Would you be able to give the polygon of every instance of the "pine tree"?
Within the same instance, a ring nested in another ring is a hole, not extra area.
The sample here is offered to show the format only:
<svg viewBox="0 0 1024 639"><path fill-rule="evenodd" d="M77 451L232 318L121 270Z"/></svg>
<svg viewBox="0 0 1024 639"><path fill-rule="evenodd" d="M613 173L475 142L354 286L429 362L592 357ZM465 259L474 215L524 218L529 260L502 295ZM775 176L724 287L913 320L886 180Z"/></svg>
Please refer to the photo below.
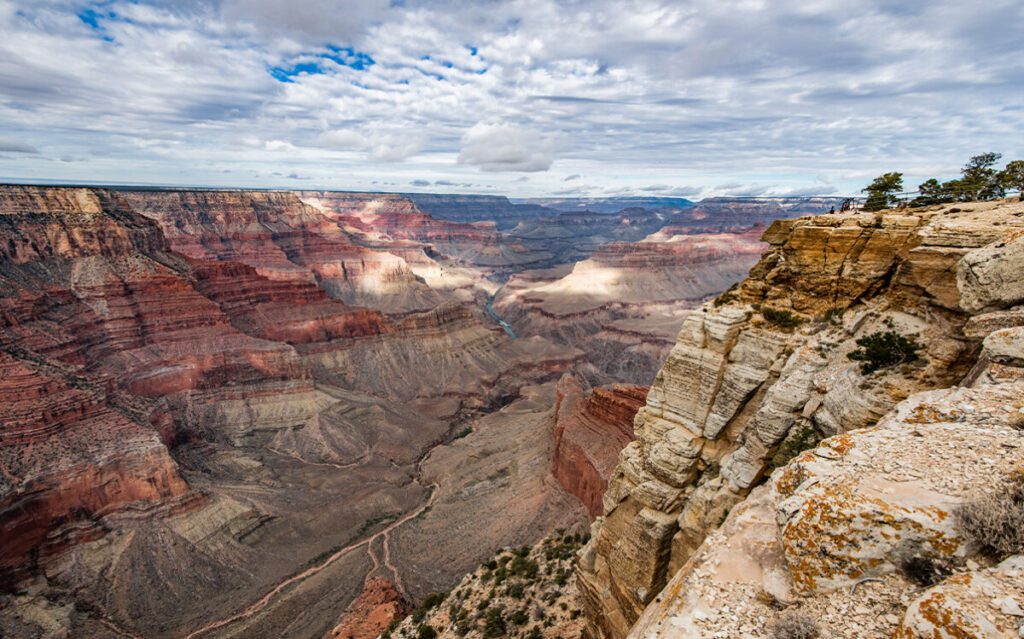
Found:
<svg viewBox="0 0 1024 639"><path fill-rule="evenodd" d="M902 173L890 172L877 177L869 186L861 191L868 193L864 211L877 211L889 208L897 202L895 195L903 189Z"/></svg>

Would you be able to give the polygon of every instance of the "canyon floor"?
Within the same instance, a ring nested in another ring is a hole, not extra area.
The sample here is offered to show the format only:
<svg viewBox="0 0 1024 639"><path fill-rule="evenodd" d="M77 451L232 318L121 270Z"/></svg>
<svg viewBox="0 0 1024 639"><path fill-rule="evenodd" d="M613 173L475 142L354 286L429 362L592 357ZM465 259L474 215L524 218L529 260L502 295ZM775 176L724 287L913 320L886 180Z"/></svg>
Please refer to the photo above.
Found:
<svg viewBox="0 0 1024 639"><path fill-rule="evenodd" d="M694 206L570 212L501 200L323 192L160 190L0 186L0 399L6 407L0 426L0 552L0 630L5 637L320 637L329 635L361 592L386 584L399 600L415 601L449 587L499 548L532 544L554 530L586 524L626 433L616 425L617 444L587 457L585 444L605 419L629 422L689 312L742 277L764 249L759 236L773 219L835 207L829 198L800 198L790 202L710 201ZM556 427L558 407L577 406L579 415ZM590 388L619 382L636 385L601 394Z"/></svg>

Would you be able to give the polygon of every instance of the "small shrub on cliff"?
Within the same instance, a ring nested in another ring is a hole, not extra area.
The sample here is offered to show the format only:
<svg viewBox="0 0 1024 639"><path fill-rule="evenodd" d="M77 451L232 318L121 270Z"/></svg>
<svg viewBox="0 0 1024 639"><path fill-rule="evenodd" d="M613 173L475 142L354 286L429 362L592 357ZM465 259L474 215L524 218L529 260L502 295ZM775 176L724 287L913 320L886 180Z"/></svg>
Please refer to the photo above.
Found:
<svg viewBox="0 0 1024 639"><path fill-rule="evenodd" d="M981 552L997 558L1024 552L1024 476L1020 476L1011 481L1010 485L970 497L953 512L958 531L967 539L977 546Z"/></svg>
<svg viewBox="0 0 1024 639"><path fill-rule="evenodd" d="M437 633L434 628L427 624L420 624L417 629L417 639L436 639Z"/></svg>
<svg viewBox="0 0 1024 639"><path fill-rule="evenodd" d="M866 375L882 368L914 361L918 358L919 345L911 338L905 337L894 331L890 330L885 332L876 332L855 340L858 348L846 355L849 359L862 362L860 371Z"/></svg>
<svg viewBox="0 0 1024 639"><path fill-rule="evenodd" d="M739 297L733 292L737 289L738 285L734 283L732 286L713 300L713 305L717 308L736 300Z"/></svg>
<svg viewBox="0 0 1024 639"><path fill-rule="evenodd" d="M769 472L786 465L795 457L802 452L816 446L820 439L816 431L807 425L792 429L780 445L778 449L769 461Z"/></svg>
<svg viewBox="0 0 1024 639"><path fill-rule="evenodd" d="M539 627L535 625L531 629L526 635L526 639L542 639L543 635Z"/></svg>
<svg viewBox="0 0 1024 639"><path fill-rule="evenodd" d="M798 612L789 612L776 619L769 627L771 639L817 639L822 634L819 625L808 615Z"/></svg>
<svg viewBox="0 0 1024 639"><path fill-rule="evenodd" d="M526 624L529 620L529 616L528 612L524 609L519 609L514 611L511 615L509 619L514 625L522 625Z"/></svg>
<svg viewBox="0 0 1024 639"><path fill-rule="evenodd" d="M785 330L790 331L802 324L803 320L795 315L790 311L768 307L762 307L760 311L765 320L771 324Z"/></svg>
<svg viewBox="0 0 1024 639"><path fill-rule="evenodd" d="M527 579L533 579L539 571L539 567L536 561L517 555L509 565L509 571L513 576L520 577Z"/></svg>
<svg viewBox="0 0 1024 639"><path fill-rule="evenodd" d="M902 562L900 568L904 575L910 580L918 585L927 587L936 584L950 575L951 571L948 565L932 557L927 556L915 555Z"/></svg>
<svg viewBox="0 0 1024 639"><path fill-rule="evenodd" d="M489 608L485 617L485 622L483 634L486 638L491 639L503 636L507 634L507 627L503 615L503 609L499 607Z"/></svg>
<svg viewBox="0 0 1024 639"><path fill-rule="evenodd" d="M898 547L895 554L895 563L905 577L912 582L923 587L931 586L943 580L952 573L952 569L948 561L934 556L924 551L919 543L908 542Z"/></svg>

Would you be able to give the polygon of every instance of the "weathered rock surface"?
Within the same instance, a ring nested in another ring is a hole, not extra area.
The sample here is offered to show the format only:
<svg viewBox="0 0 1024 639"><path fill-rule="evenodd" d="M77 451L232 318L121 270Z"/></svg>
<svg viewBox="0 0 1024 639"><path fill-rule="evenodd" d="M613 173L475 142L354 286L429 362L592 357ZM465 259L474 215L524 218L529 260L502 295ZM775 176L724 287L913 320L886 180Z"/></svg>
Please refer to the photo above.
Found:
<svg viewBox="0 0 1024 639"><path fill-rule="evenodd" d="M575 495L586 507L593 518L603 513L602 500L605 489L614 469L620 450L633 439L633 422L635 415L646 399L647 391L645 387L626 385L613 385L586 390L577 378L566 375L559 381L555 412L555 430L556 444L552 473L569 493Z"/></svg>
<svg viewBox="0 0 1024 639"><path fill-rule="evenodd" d="M389 627L391 623L403 619L411 610L411 605L388 579L374 578L366 582L362 592L349 606L337 625L326 635L324 639L375 639Z"/></svg>
<svg viewBox="0 0 1024 639"><path fill-rule="evenodd" d="M818 447L802 453L736 506L657 596L629 632L630 637L652 639L681 632L692 637L740 636L769 637L765 626L784 609L795 609L819 623L824 637L1014 637L1019 620L998 608L1011 609L1021 589L1019 560L1011 559L1000 566L979 571L976 564L964 560L972 551L953 526L952 510L972 494L1011 479L1024 467L1024 442L1019 431L1009 424L1021 385L1007 384L975 389L951 389L918 393L903 402L876 426L825 439ZM955 573L921 596L919 585L906 577L900 566L909 553L951 566Z"/></svg>
<svg viewBox="0 0 1024 639"><path fill-rule="evenodd" d="M689 315L637 418L636 440L625 448L604 497L604 511L581 566L581 585L594 634L621 638L736 505L776 467L795 451L825 437L838 436L830 446L843 441L844 433L872 426L912 392L947 387L965 378L978 384L1015 379L1016 341L995 328L1016 325L1011 308L1022 301L1010 291L993 303L978 304L961 274L965 264L990 263L970 257L989 253L1024 229L1019 202L971 206L953 214L940 207L903 213L821 215L773 223L763 237L772 246L737 289ZM791 525L792 547L777 546L781 559L810 562L805 570L794 573L791 586L801 592L865 575L887 562L863 540L865 559L847 553L842 539L831 542L822 512L805 520L797 516ZM867 375L846 357L859 337L887 329L911 336L921 345L920 360ZM902 523L917 503L932 504L938 495L960 494L933 488L900 492L882 482L860 496L845 495L868 506L881 498L894 501ZM915 516L914 530L933 537L944 552L956 552L941 505L940 511ZM797 545L798 538L820 546L821 558L835 557L836 566L818 566L815 549ZM1002 314L976 319L968 337L963 333L973 309ZM809 502L828 512L830 496L821 494ZM862 528L870 528L879 514L869 508ZM983 351L979 338L990 333L990 342ZM837 565L847 565L849 573L837 576ZM825 490L825 482L808 493ZM964 463L977 464L969 454Z"/></svg>
<svg viewBox="0 0 1024 639"><path fill-rule="evenodd" d="M991 568L966 572L952 577L926 591L911 603L900 625L893 635L893 639L921 639L930 638L950 639L967 636L980 639L1018 639L1024 626L1024 556L1016 555Z"/></svg>

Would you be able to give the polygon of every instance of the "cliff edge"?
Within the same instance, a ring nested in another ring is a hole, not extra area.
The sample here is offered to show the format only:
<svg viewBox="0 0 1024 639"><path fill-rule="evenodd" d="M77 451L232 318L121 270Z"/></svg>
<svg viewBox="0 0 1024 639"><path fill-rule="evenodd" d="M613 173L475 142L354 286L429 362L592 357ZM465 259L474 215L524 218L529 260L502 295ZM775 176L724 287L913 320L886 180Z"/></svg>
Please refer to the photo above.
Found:
<svg viewBox="0 0 1024 639"><path fill-rule="evenodd" d="M688 317L634 424L636 440L625 447L604 497L603 512L580 559L577 575L592 637L767 637L769 623L791 608L802 609L835 636L1017 636L1014 605L1021 602L1021 560L985 564L953 525L951 513L980 489L1011 481L1024 467L1024 441L1018 428L1024 336L1024 244L1024 204L1004 201L865 214L829 214L775 222L763 235L770 248L740 285ZM923 593L899 570L908 551L948 567L952 576ZM900 358L862 352L886 334L909 347Z"/></svg>

